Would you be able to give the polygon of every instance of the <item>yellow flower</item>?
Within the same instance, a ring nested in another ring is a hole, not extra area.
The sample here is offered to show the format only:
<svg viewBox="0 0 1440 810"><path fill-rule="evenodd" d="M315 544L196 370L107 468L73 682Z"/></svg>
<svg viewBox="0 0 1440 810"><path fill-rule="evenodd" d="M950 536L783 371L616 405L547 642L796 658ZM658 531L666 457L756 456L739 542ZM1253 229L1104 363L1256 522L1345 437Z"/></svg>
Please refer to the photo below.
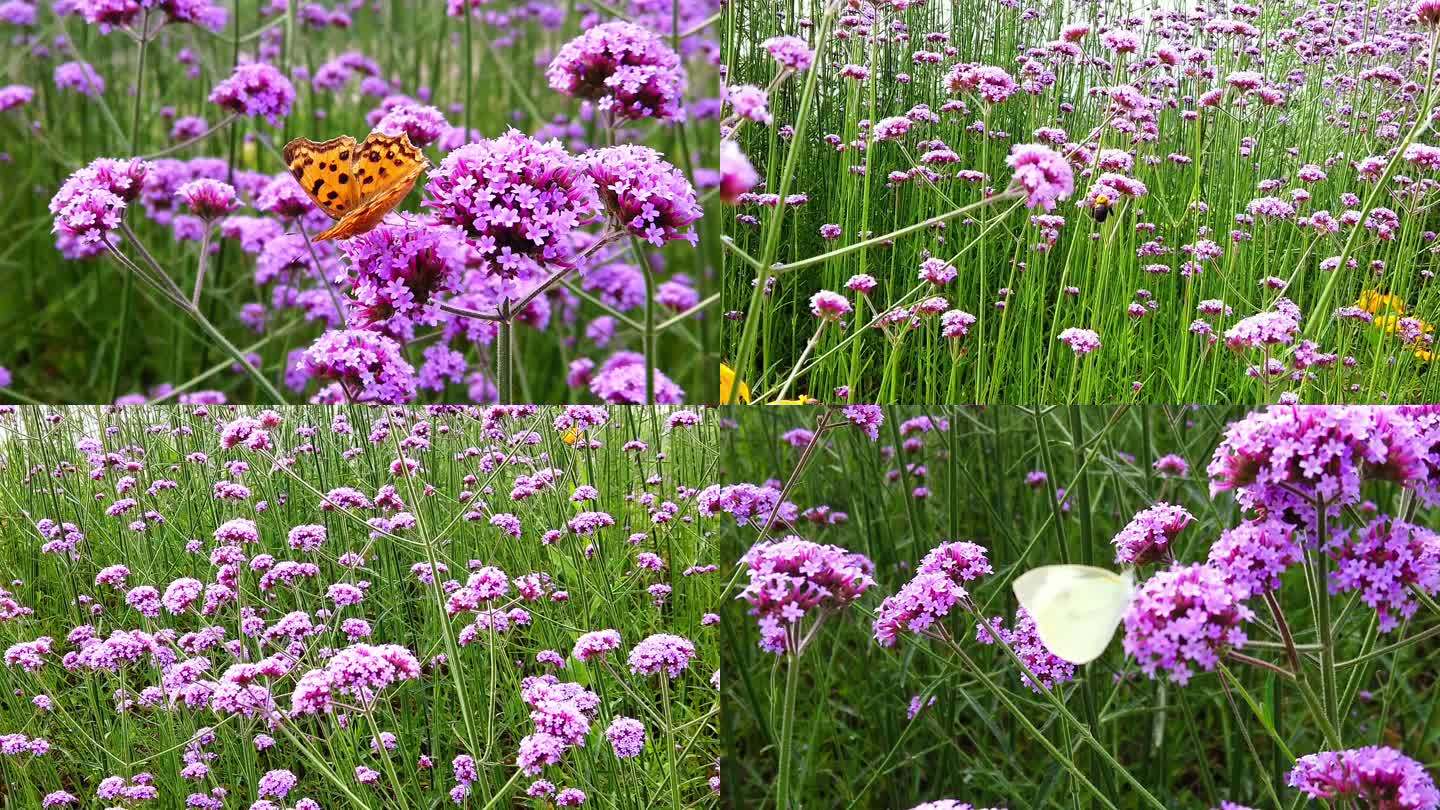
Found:
<svg viewBox="0 0 1440 810"><path fill-rule="evenodd" d="M1378 315L1382 309L1389 310L1401 315L1405 314L1405 307L1403 302L1398 296L1371 289L1363 291L1355 305L1367 312Z"/></svg>
<svg viewBox="0 0 1440 810"><path fill-rule="evenodd" d="M732 404L732 391L737 383L736 371L726 364L722 363L720 367L720 404ZM750 389L744 381L738 381L738 392L734 401L743 404L750 404L751 400Z"/></svg>
<svg viewBox="0 0 1440 810"><path fill-rule="evenodd" d="M772 405L803 405L818 404L819 400L802 394L797 399L777 400L770 403Z"/></svg>
<svg viewBox="0 0 1440 810"><path fill-rule="evenodd" d="M1425 349L1418 349L1414 351L1414 356L1423 362L1428 363L1432 361L1432 351Z"/></svg>

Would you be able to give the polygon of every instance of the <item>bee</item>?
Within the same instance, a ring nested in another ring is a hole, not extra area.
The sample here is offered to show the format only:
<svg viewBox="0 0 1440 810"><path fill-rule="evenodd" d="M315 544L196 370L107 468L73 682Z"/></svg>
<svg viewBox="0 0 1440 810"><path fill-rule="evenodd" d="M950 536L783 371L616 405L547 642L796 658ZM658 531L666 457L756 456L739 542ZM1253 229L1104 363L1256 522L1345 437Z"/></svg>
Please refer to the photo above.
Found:
<svg viewBox="0 0 1440 810"><path fill-rule="evenodd" d="M1091 209L1091 213L1097 222L1103 223L1109 215L1112 207L1112 200L1107 194L1098 194L1094 200Z"/></svg>

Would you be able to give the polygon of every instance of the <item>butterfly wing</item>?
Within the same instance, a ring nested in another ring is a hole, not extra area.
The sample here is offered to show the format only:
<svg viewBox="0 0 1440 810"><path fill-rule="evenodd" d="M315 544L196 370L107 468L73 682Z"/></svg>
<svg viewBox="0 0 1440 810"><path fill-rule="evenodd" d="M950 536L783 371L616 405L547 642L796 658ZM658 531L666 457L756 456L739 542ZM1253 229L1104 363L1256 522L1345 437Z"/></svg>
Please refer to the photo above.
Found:
<svg viewBox="0 0 1440 810"><path fill-rule="evenodd" d="M1101 568L1079 565L1040 566L1024 573L1013 582L1012 587L1021 604L1034 618L1041 641L1058 657L1075 664L1085 664L1099 657L1110 642L1133 595L1133 578L1128 572L1124 575Z"/></svg>
<svg viewBox="0 0 1440 810"><path fill-rule="evenodd" d="M354 175L354 162L359 150L356 140L349 136L342 136L318 143L304 138L297 138L288 143L283 151L283 157L291 174L310 198L332 219L339 220L356 210L362 194L361 187Z"/></svg>
<svg viewBox="0 0 1440 810"><path fill-rule="evenodd" d="M406 197L429 164L422 151L413 146L405 134L392 135L372 131L357 151L352 173L360 188L358 206L342 217L338 223L315 237L317 241L348 238L368 231L380 223L386 215Z"/></svg>

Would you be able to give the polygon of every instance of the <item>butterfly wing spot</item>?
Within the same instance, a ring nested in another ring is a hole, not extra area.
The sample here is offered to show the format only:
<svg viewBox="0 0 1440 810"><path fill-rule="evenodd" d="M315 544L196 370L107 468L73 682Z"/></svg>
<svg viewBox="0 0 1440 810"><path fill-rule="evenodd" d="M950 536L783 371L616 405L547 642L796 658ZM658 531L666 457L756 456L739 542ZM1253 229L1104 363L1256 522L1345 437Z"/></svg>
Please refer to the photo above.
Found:
<svg viewBox="0 0 1440 810"><path fill-rule="evenodd" d="M302 138L295 139L285 146L283 156L297 182L318 207L333 219L340 219L345 212L353 210L359 199L358 189L340 181L341 171L350 172L350 156L355 154L358 145L351 136L341 136L321 143Z"/></svg>
<svg viewBox="0 0 1440 810"><path fill-rule="evenodd" d="M420 176L429 164L423 153L409 142L408 136L372 132L353 154L354 161L326 178L330 190L325 197L339 190L342 195L354 195L351 201L327 199L328 211L340 221L316 237L317 241L348 238L370 231L407 196ZM346 160L345 154L336 154L338 160Z"/></svg>

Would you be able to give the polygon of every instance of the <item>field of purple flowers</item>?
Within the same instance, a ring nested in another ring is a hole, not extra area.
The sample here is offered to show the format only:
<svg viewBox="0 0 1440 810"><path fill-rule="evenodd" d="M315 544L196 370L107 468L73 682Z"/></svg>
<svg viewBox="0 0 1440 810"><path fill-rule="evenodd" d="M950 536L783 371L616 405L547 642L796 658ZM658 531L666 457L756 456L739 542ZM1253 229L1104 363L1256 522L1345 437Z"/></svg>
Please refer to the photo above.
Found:
<svg viewBox="0 0 1440 810"><path fill-rule="evenodd" d="M723 588L710 538L718 437L715 412L648 408L294 406L271 410L230 406L4 408L0 420L0 808L249 808L253 810L595 807L621 809L715 807L719 788L719 595Z"/></svg>
<svg viewBox="0 0 1440 810"><path fill-rule="evenodd" d="M1435 200L1440 159L1436 60L1440 13L1437 0L1287 0L1162 3L956 0L801 1L728 4L722 25L727 107L722 122L722 197L726 199L723 356L759 402L808 396L845 402L1192 402L1215 403L1435 401L1438 378L1429 372L1437 313Z"/></svg>
<svg viewBox="0 0 1440 810"><path fill-rule="evenodd" d="M715 0L495 4L482 0L367 2L363 0L3 0L0 28L9 45L0 76L0 323L0 398L32 402L579 402L672 404L713 399L714 365L709 351L718 245L705 214L718 185Z"/></svg>
<svg viewBox="0 0 1440 810"><path fill-rule="evenodd" d="M1276 406L1254 411L1213 408L954 408L738 409L726 486L701 508L729 513L721 556L735 563L722 657L727 801L745 808L837 807L960 810L982 807L1131 810L1256 809L1433 810L1440 807L1440 701L1436 694L1440 639L1440 535L1432 529L1440 499L1440 410L1435 407ZM1082 564L1135 574L1115 635L1099 658L1077 666L1042 641L1045 612L1029 614L1010 587L1018 575L1050 564Z"/></svg>

